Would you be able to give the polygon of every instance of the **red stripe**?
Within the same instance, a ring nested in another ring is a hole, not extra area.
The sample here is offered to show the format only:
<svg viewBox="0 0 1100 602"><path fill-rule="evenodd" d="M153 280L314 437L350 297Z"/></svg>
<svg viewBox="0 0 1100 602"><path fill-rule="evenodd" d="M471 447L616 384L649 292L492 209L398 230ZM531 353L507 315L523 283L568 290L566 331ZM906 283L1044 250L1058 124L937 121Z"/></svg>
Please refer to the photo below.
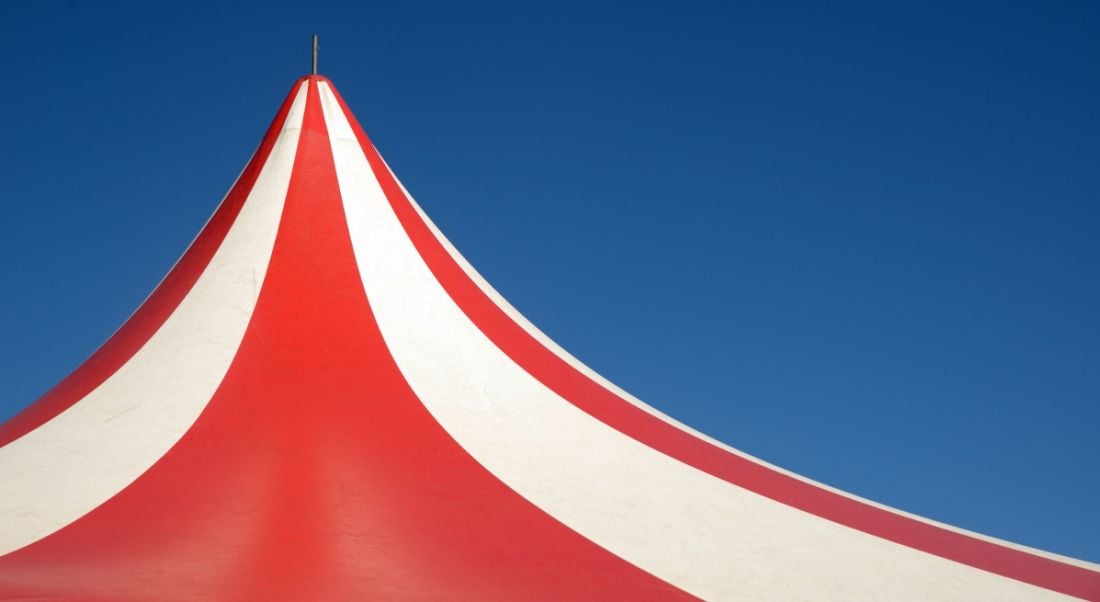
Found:
<svg viewBox="0 0 1100 602"><path fill-rule="evenodd" d="M627 435L689 465L734 484L817 516L929 553L1064 594L1089 599L1100 599L1100 573L982 540L891 512L822 488L777 471L723 449L674 426L617 396L567 363L523 329L489 298L459 265L416 212L343 99L333 90L370 164L400 222L429 268L459 307L508 356L546 386L587 413Z"/></svg>
<svg viewBox="0 0 1100 602"><path fill-rule="evenodd" d="M558 522L507 487L465 452L432 417L405 381L387 349L364 292L347 227L328 138L315 84L311 84L298 153L268 271L249 327L225 379L194 426L158 463L114 498L57 533L0 559L0 598L107 600L135 599L184 600L680 600L690 596L617 557Z"/></svg>
<svg viewBox="0 0 1100 602"><path fill-rule="evenodd" d="M152 336L175 310L203 272L234 222L250 192L282 128L293 99L291 92L283 103L253 157L212 217L173 268L135 313L98 349L75 370L40 398L0 426L0 448L45 423L83 398L98 387L132 357ZM298 89L300 79L291 90Z"/></svg>

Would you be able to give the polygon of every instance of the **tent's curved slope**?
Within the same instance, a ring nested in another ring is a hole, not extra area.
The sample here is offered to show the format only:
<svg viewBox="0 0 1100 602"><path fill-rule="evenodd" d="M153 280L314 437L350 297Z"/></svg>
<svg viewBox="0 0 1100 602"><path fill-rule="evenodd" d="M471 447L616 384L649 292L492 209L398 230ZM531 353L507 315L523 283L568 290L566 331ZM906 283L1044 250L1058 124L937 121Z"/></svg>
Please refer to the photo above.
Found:
<svg viewBox="0 0 1100 602"><path fill-rule="evenodd" d="M746 453L687 425L639 399L600 374L574 356L543 332L506 300L472 265L447 238L424 211L401 182L385 160L379 154L379 159L396 186L428 230L465 274L500 311L507 315L516 326L523 329L528 335L568 365L614 395L682 431L692 436L781 474L853 500L977 539L983 540L1033 555L1095 571L1100 570L1100 565L981 534L897 509L850 493L811 479Z"/></svg>
<svg viewBox="0 0 1100 602"><path fill-rule="evenodd" d="M305 96L303 87L296 100L238 215L206 266L171 313L139 349L94 389L36 428L0 448L0 481L4 487L0 500L0 554L10 552L51 533L72 522L120 491L156 462L191 426L221 381L235 355L250 318L268 264L294 160Z"/></svg>
<svg viewBox="0 0 1100 602"><path fill-rule="evenodd" d="M477 463L440 427L414 395L390 357L360 284L314 87L269 269L241 346L225 378L194 426L155 466L103 505L56 533L0 559L0 598L107 600L145 599L178 600L273 600L467 599L472 600L681 599L689 596L587 540L514 493Z"/></svg>
<svg viewBox="0 0 1100 602"><path fill-rule="evenodd" d="M282 131L296 91L303 85L299 81L285 100L255 153L208 222L176 264L140 307L115 333L75 370L45 394L18 414L0 425L0 448L33 430L79 401L101 385L110 376L115 373L138 352L176 309L206 268L237 218Z"/></svg>
<svg viewBox="0 0 1100 602"><path fill-rule="evenodd" d="M504 454L501 442L508 441L520 413L525 417L538 415L536 407L515 410L515 398L499 398L492 389L504 389L512 366L497 361L496 369L485 371L484 392L475 401L443 393L437 398L417 386L429 386L434 381L469 383L479 369L493 364L488 356L453 367L449 378L440 371L439 357L428 361L428 348L478 349L478 336L485 338L494 352L504 355L530 381L511 391L522 399L540 396L565 402L650 449L658 451L734 487L728 491L744 489L784 504L765 504L762 508L784 512L795 509L828 520L814 525L840 526L874 536L876 542L890 541L902 545L859 552L861 546L839 534L818 537L814 528L794 529L800 533L766 566L777 567L776 582L791 583L793 575L803 574L810 592L821 584L815 579L845 572L822 570L820 575L791 569L802 562L830 565L834 559L850 569L857 568L884 575L882 554L916 550L1040 587L1079 597L1100 597L1100 566L1035 551L991 538L975 535L866 501L775 468L698 435L639 403L624 397L548 346L498 303L427 225L335 90L333 103L351 123L349 136L355 136L373 177L348 177L350 182L367 182L368 188L351 198L371 198L369 182L375 183L430 276L423 279L426 289L412 292L413 263L404 264L372 287L369 279L372 251L357 249L367 290L401 369L422 399L458 441L506 482L547 509L567 496L561 488L571 480L549 487L543 478L564 475L563 466L570 465L570 458L558 457L544 465L545 474L525 460L519 467L506 465L517 458L547 459L538 455L545 450L518 447ZM765 529L761 540L738 551L729 551L746 538L732 534L716 547L731 552L730 561L775 550L782 534ZM672 562L667 571L678 576L676 583L687 586L692 572L700 573L699 582L715 585L715 574L705 575L707 562L684 561L672 545L665 554ZM610 549L662 576L658 560L651 567L643 564L653 545L667 536L665 531L642 545L637 558L589 532L575 516L572 522L561 513L551 513ZM741 517L761 515L747 511L744 500L733 501L712 516L713 521L697 524L701 534L713 535ZM952 587L966 580L948 577L949 568L893 576L892 584L910 592L922 591L916 584L923 579ZM353 241L378 252L380 245L368 246L380 235L380 209L362 210L360 219L376 219L374 226L363 226L359 237L354 236L358 220L350 215L356 209L348 204ZM430 308L422 303L440 288L463 316L432 322L401 319L407 316L437 317L447 313L446 304ZM547 431L551 422L542 422L526 437L515 437L526 444L555 436ZM398 347L407 342L418 327L429 332L404 358ZM563 424L562 441L579 446L578 423ZM378 267L395 265L394 251L401 246L399 236L388 241L386 262ZM773 526L801 525L795 514L775 515ZM394 292L395 310L383 315L381 295ZM594 472L584 485L607 484L609 473ZM689 514L698 507L674 502L670 507ZM603 446L614 438L607 432L592 435ZM645 470L625 478L621 485L635 484ZM921 566L918 560L898 560L897 567ZM922 597L963 594L930 590ZM616 469L626 475L622 456L615 456ZM590 518L598 531L608 517ZM706 595L720 595L723 591L692 590ZM456 333L451 341L442 340L440 333ZM715 562L713 572L731 565ZM392 333L387 332L389 317L393 316ZM650 499L646 492L631 500ZM537 382L543 390L525 387ZM845 583L858 584L854 574ZM459 359L470 359L474 353L465 353ZM478 445L484 443L486 451L478 453ZM496 431L491 423L504 421ZM981 581L972 570L969 579ZM537 499L543 489L547 499Z"/></svg>
<svg viewBox="0 0 1100 602"><path fill-rule="evenodd" d="M548 350L575 369L615 395L683 431L734 454L765 466L775 471L846 497L975 538L985 540L1032 554L1098 571L1099 565L1003 540L909 513L850 493L811 479L746 453L687 425L639 399L589 367L558 344L523 315L486 280L446 237L419 205L382 157L383 163L399 189L433 235L465 273L500 310Z"/></svg>

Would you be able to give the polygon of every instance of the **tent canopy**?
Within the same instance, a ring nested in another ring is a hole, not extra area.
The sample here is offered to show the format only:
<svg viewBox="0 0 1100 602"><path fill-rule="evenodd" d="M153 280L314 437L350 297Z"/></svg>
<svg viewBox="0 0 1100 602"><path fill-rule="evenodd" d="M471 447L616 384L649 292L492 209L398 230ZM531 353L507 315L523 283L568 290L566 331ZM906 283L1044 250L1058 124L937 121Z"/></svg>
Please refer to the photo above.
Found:
<svg viewBox="0 0 1100 602"><path fill-rule="evenodd" d="M539 332L486 283L438 231L390 170L328 79L309 75L296 82L250 162L201 233L141 308L93 356L43 397L0 428L0 599L161 600L230 599L703 599L912 600L1100 598L1100 567L956 529L860 499L759 461L672 420L600 377Z"/></svg>

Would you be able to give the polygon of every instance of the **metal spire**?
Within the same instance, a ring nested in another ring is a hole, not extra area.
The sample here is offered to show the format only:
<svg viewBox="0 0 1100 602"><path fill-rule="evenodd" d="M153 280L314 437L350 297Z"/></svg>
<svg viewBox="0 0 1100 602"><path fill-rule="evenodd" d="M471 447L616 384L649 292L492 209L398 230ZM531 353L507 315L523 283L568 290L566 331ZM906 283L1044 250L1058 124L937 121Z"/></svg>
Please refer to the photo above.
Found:
<svg viewBox="0 0 1100 602"><path fill-rule="evenodd" d="M312 75L317 75L318 49L318 35L314 34L312 37Z"/></svg>

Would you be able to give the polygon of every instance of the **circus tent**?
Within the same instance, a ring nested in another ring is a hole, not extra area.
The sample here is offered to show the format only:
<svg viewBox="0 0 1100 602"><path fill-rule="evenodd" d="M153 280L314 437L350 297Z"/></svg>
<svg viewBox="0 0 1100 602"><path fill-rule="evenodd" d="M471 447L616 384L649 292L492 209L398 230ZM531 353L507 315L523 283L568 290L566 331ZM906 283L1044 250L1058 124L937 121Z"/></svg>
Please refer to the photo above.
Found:
<svg viewBox="0 0 1100 602"><path fill-rule="evenodd" d="M973 600L1100 599L1100 566L982 536L876 504L762 462L667 417L596 374L546 337L504 300L447 241L396 178L329 80L312 74L295 83L254 155L203 230L145 303L92 357L27 409L0 427L0 600L361 600L366 599L585 600Z"/></svg>

